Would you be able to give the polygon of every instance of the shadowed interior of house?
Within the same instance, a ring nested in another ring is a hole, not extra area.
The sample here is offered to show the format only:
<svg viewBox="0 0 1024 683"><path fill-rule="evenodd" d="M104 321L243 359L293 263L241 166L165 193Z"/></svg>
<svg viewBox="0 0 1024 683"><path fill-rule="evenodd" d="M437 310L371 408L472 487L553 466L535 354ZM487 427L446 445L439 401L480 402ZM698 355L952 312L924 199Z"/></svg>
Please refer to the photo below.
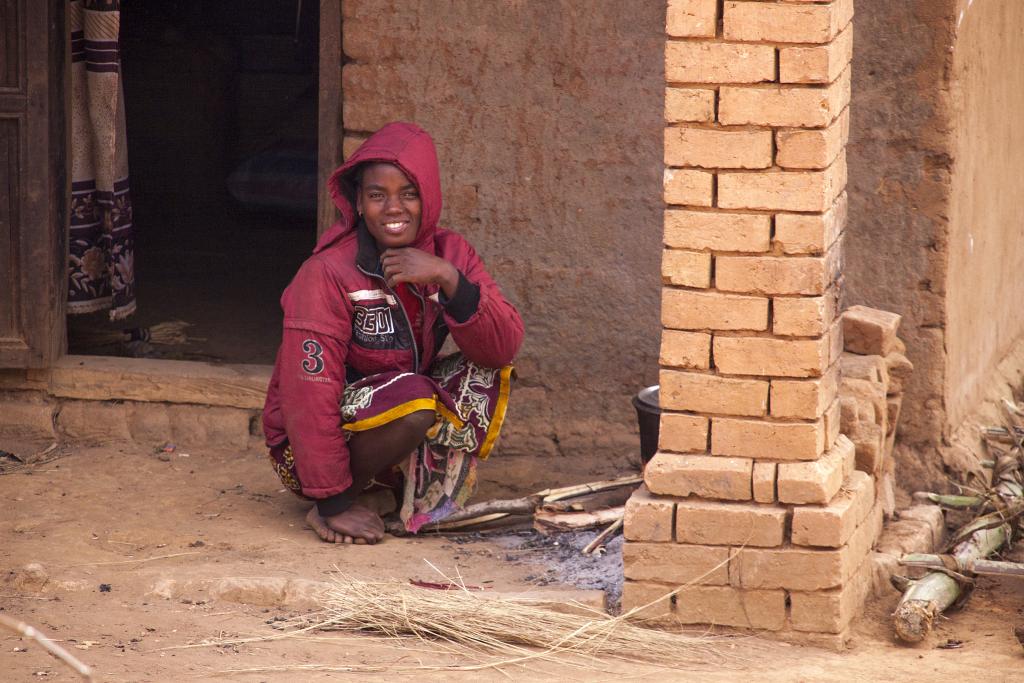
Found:
<svg viewBox="0 0 1024 683"><path fill-rule="evenodd" d="M293 0L267 0L256 13L244 0L226 0L215 3L183 0L166 3L126 3L122 13L122 70L125 96L131 191L136 231L137 312L124 321L108 322L106 312L69 318L70 353L125 355L235 363L272 363L280 337L280 294L315 242L317 179L317 66L318 6ZM171 321L186 321L188 342L170 345L125 340L118 330L150 328Z"/></svg>

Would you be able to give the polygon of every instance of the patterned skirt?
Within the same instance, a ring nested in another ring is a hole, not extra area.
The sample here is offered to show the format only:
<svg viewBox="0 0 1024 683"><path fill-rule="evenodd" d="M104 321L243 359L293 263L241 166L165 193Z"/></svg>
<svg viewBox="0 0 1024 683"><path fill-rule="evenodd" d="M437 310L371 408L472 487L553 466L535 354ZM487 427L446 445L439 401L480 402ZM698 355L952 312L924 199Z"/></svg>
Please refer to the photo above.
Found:
<svg viewBox="0 0 1024 683"><path fill-rule="evenodd" d="M424 442L401 467L402 502L400 516L407 530L414 533L425 525L438 522L462 508L475 489L477 461L487 459L497 441L507 408L513 369L510 365L499 369L483 368L457 353L436 361L429 376L406 372L390 372L369 376L346 387L340 408L341 427L348 433L370 430L420 410L433 410L437 417ZM272 449L270 454L276 472L284 484L300 496L301 488L290 447ZM375 483L387 483L390 478L384 475Z"/></svg>

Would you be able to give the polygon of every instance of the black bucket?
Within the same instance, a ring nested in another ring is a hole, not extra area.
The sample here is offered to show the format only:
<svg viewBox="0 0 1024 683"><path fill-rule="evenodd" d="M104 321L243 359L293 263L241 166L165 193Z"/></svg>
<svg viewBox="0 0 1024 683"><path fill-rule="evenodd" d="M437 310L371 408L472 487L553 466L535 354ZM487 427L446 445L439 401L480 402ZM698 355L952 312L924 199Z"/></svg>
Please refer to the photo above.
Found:
<svg viewBox="0 0 1024 683"><path fill-rule="evenodd" d="M641 453L641 460L645 464L654 456L658 447L660 416L661 412L659 400L659 385L653 385L642 390L631 400L637 412L640 435Z"/></svg>

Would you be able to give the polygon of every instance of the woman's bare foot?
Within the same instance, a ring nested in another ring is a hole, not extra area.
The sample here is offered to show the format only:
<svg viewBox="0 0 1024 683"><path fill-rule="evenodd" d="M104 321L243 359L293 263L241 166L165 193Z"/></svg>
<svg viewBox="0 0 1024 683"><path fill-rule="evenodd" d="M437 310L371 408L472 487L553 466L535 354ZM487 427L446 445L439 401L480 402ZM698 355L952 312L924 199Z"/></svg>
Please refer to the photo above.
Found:
<svg viewBox="0 0 1024 683"><path fill-rule="evenodd" d="M362 544L374 544L382 539L384 535L384 524L380 517L373 511L358 504L354 504L345 512L326 518L320 515L315 505L311 507L306 517L306 523L323 541L331 543Z"/></svg>

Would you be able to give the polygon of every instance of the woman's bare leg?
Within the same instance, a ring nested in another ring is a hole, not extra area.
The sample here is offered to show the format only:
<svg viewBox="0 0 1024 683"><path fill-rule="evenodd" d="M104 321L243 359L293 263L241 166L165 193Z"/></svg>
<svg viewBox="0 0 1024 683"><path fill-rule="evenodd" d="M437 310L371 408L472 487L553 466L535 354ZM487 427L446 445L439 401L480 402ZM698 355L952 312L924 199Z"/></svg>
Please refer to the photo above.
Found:
<svg viewBox="0 0 1024 683"><path fill-rule="evenodd" d="M374 429L354 433L349 440L350 464L353 481L350 491L361 492L376 475L402 462L423 442L427 431L435 422L436 416L432 410L420 410ZM384 537L384 524L377 513L356 503L342 513L325 518L320 516L315 504L307 514L306 523L325 541L335 543L374 544Z"/></svg>

